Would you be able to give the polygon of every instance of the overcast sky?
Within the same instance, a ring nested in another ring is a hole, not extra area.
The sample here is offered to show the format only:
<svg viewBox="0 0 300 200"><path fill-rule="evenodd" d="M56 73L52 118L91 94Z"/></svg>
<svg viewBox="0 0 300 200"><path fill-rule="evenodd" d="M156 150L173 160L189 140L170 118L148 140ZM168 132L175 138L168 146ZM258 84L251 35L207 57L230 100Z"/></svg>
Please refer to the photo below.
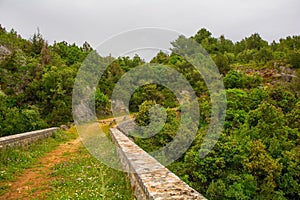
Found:
<svg viewBox="0 0 300 200"><path fill-rule="evenodd" d="M263 38L269 41L277 40L288 35L299 35L300 31L300 0L183 0L0 0L0 24L9 30L13 28L25 38L30 38L38 27L45 38L51 43L55 40L60 41L74 42L80 45L86 40L94 47L111 36L127 30L143 27L161 27L175 30L189 36L194 35L200 28L204 27L211 31L215 37L223 34L228 38L235 41L239 40L255 32L260 33Z"/></svg>

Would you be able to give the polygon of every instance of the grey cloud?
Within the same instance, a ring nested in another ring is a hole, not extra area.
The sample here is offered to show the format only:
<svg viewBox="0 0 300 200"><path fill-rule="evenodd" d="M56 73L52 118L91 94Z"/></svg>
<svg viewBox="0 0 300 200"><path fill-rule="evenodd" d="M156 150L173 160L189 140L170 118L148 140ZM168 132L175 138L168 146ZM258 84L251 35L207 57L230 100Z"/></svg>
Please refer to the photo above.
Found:
<svg viewBox="0 0 300 200"><path fill-rule="evenodd" d="M0 3L0 23L9 29L13 28L26 38L31 37L38 27L51 44L54 40L60 41L64 40L71 43L75 42L81 44L85 41L91 43L94 47L112 35L130 29L142 27L159 27L173 29L178 31L188 36L195 34L201 27L206 27L216 36L223 34L234 41L239 40L252 33L259 32L263 37L269 41L276 40L287 35L298 35L300 31L300 27L297 22L300 17L300 1L296 0L211 0L186 0L182 1L176 0L89 0L82 1L76 0L29 0L25 1L9 0L2 0Z"/></svg>

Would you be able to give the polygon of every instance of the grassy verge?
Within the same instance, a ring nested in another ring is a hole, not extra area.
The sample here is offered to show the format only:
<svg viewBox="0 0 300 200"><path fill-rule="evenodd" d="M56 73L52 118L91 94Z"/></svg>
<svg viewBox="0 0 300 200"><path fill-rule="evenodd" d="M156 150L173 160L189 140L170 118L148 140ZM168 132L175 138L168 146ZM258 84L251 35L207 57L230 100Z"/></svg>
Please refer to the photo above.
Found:
<svg viewBox="0 0 300 200"><path fill-rule="evenodd" d="M131 188L130 183L124 172L117 171L103 164L91 155L89 153L84 147L80 147L77 153L71 156L71 158L66 162L55 165L52 175L54 179L51 184L52 191L47 195L47 199L120 199L124 200L128 199L134 199L134 197ZM108 127L102 127L105 132L109 131Z"/></svg>
<svg viewBox="0 0 300 200"><path fill-rule="evenodd" d="M51 184L52 191L47 195L47 199L126 199L134 199L130 185L129 181L123 172L117 171L106 166L90 155L84 147L79 148L79 152L72 156L71 160L59 164L55 166L52 175L55 179Z"/></svg>
<svg viewBox="0 0 300 200"><path fill-rule="evenodd" d="M8 181L13 181L20 175L21 175L24 170L34 165L38 160L40 158L46 153L51 151L57 147L61 143L71 139L78 137L74 134L68 133L67 132L57 131L51 137L41 140L30 145L26 147L14 148L9 148L0 150L0 195L6 192L9 187Z"/></svg>

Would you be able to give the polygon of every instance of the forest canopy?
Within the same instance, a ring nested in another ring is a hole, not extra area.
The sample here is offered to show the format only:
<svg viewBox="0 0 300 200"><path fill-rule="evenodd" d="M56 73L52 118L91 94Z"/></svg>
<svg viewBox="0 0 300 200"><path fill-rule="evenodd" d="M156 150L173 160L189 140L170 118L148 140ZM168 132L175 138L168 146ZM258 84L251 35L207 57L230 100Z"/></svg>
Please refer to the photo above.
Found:
<svg viewBox="0 0 300 200"><path fill-rule="evenodd" d="M207 87L202 77L188 61L174 53L169 55L162 52L158 53L149 63L166 65L178 71L188 80L195 92L199 104L200 114L199 129L195 140L187 152L178 160L168 167L189 184L210 199L297 199L300 195L300 154L299 139L300 127L300 36L289 36L278 41L267 42L257 32L235 43L223 35L215 39L210 31L202 28L192 38L209 53L219 70L226 89L227 103L226 118L223 131L213 150L203 159L199 159L199 151L210 121L211 101ZM81 46L62 41L49 44L39 31L28 40L24 39L14 30L7 31L4 27L0 26L0 137L48 127L72 123L72 91L77 72L85 58L94 49L86 42ZM173 93L167 88L160 85L150 84L137 88L131 98L129 108L131 113L137 113L136 122L142 125L149 124L149 105L160 104L167 110L167 122L160 133L149 139L134 138L135 142L147 151L151 151L165 145L172 140L178 128L180 113L179 103ZM103 117L111 115L110 106L110 98L116 82L128 71L146 62L137 55L133 57L100 57L106 62L111 63L102 76L94 96L97 117Z"/></svg>

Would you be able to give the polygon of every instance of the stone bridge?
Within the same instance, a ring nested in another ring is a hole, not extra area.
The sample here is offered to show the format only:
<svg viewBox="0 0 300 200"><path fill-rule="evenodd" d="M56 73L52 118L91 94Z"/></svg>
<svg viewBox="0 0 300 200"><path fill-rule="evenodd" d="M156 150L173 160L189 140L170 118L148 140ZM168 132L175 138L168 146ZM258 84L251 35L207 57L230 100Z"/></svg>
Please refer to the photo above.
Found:
<svg viewBox="0 0 300 200"><path fill-rule="evenodd" d="M131 128L130 122L124 126L124 124L117 128L110 128L111 137L113 141L119 148L118 156L124 170L128 172L128 175L130 179L132 188L134 191L135 195L138 200L151 199L155 200L174 199L197 199L202 200L207 199L199 193L184 182L177 176L161 164L138 146L131 140L126 136L127 132L126 127Z"/></svg>

